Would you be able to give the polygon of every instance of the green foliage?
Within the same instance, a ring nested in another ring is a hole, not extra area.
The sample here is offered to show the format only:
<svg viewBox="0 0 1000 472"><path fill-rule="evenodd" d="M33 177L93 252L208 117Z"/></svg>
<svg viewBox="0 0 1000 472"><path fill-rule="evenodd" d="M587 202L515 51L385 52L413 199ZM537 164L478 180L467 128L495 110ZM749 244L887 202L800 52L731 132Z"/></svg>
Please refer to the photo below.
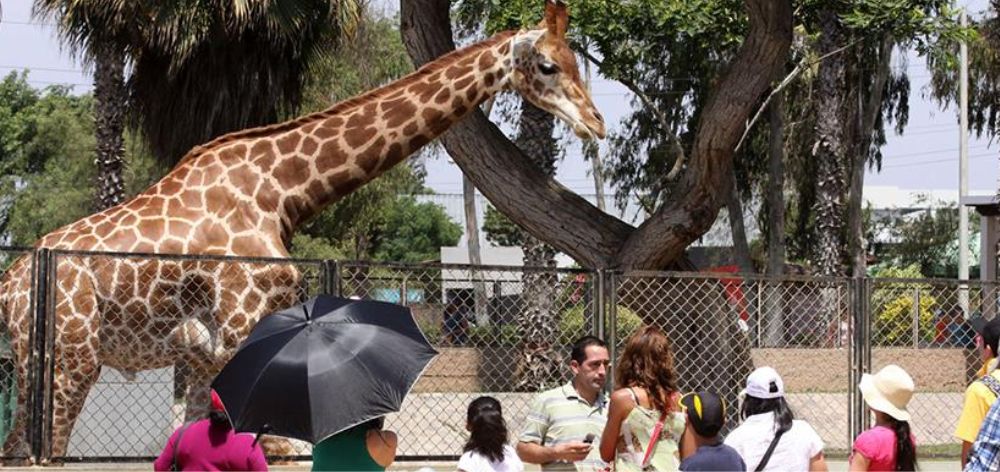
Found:
<svg viewBox="0 0 1000 472"><path fill-rule="evenodd" d="M194 146L224 133L277 121L280 108L295 109L300 102L304 78L312 62L336 49L344 33L349 34L356 26L362 3L352 0L273 0L266 2L118 2L39 0L34 5L37 13L55 23L65 44L89 62L122 60L130 64L131 74L128 83L133 125L142 131L154 154L167 163L173 163Z"/></svg>
<svg viewBox="0 0 1000 472"><path fill-rule="evenodd" d="M564 345L570 345L578 338L591 332L591 328L584 316L586 307L582 304L576 304L563 311L560 317L560 322L559 342ZM624 340L642 325L642 320L636 313L626 307L619 305L616 312L617 324L615 333L618 341Z"/></svg>
<svg viewBox="0 0 1000 472"><path fill-rule="evenodd" d="M942 108L958 102L960 85L959 81L960 75L959 44L962 39L967 40L968 60L968 83L969 127L978 136L996 137L1000 124L1000 6L996 1L991 1L984 17L979 19L970 17L969 21L970 29L964 37L946 37L934 44L927 57L927 64L932 73L931 82L931 92Z"/></svg>
<svg viewBox="0 0 1000 472"><path fill-rule="evenodd" d="M486 235L486 240L496 245L502 247L520 247L524 242L524 233L520 228L502 213L493 206L488 204L485 211L485 215L482 228Z"/></svg>
<svg viewBox="0 0 1000 472"><path fill-rule="evenodd" d="M383 231L385 235L381 240L375 256L379 260L406 262L419 262L440 260L440 246L455 246L461 237L463 229L450 219L441 206L430 202L418 203L414 197L401 197L396 200L387 213Z"/></svg>
<svg viewBox="0 0 1000 472"><path fill-rule="evenodd" d="M958 276L957 246L958 209L955 205L942 202L931 202L925 196L917 201L935 208L920 212L915 218L912 214L905 218L898 215L893 215L874 221L872 234L877 233L887 237L892 242L880 244L870 243L875 246L875 254L879 264L895 266L912 266L918 268L921 277L932 277L953 278ZM978 214L972 214L970 227L978 228Z"/></svg>
<svg viewBox="0 0 1000 472"><path fill-rule="evenodd" d="M913 346L914 310L915 295L919 292L919 300L917 330L918 341L932 341L934 336L934 311L938 303L936 298L930 294L930 285L915 283L890 282L876 284L871 304L874 313L873 328L873 338L878 345L891 346ZM882 269L873 274L875 278L914 279L922 277L917 264L899 268L895 267Z"/></svg>
<svg viewBox="0 0 1000 472"><path fill-rule="evenodd" d="M90 95L75 96L65 87L50 87L40 91L32 88L26 81L27 73L10 73L0 84L0 166L3 170L0 179L0 240L5 235L13 245L31 245L42 235L91 213L93 202L93 184L96 170L94 164L95 153L93 100ZM130 138L126 151L127 171L124 176L127 192L134 194L156 179L161 171Z"/></svg>

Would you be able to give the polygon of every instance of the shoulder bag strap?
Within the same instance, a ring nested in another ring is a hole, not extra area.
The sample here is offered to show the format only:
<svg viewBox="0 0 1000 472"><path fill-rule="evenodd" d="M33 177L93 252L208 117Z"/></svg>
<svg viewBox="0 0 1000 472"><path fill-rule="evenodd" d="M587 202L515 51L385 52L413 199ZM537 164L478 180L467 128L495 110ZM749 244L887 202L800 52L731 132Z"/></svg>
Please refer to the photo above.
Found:
<svg viewBox="0 0 1000 472"><path fill-rule="evenodd" d="M762 472L766 466L780 438L785 432L783 429L776 432L775 436L771 442L765 454L762 458L760 462L755 469L755 472Z"/></svg>
<svg viewBox="0 0 1000 472"><path fill-rule="evenodd" d="M992 392L995 396L1000 397L1000 382L991 374L987 374L979 380L986 385Z"/></svg>
<svg viewBox="0 0 1000 472"><path fill-rule="evenodd" d="M656 446L657 441L662 431L667 414L663 414L655 425L644 453L644 456L640 467L644 470L648 467L649 463L653 451Z"/></svg>
<svg viewBox="0 0 1000 472"><path fill-rule="evenodd" d="M182 438L185 431L190 427L192 423L187 423L182 426L179 431L178 434L173 443L173 450L171 468L172 471L181 471L180 465L178 461L178 449Z"/></svg>

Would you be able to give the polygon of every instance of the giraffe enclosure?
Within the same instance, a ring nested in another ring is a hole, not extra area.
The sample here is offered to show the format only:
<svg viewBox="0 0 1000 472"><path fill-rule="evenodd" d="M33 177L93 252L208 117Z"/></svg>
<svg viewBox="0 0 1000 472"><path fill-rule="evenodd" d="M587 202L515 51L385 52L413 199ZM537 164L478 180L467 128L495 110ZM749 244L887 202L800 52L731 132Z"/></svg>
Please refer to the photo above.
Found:
<svg viewBox="0 0 1000 472"><path fill-rule="evenodd" d="M860 347L854 340L850 285L847 281L801 278L776 279L663 273L634 275L579 271L553 271L558 342L552 347L564 358L569 354L561 348L580 335L594 333L612 341L616 354L627 335L641 323L633 310L620 304L628 292L642 286L647 301L666 300L675 312L670 318L697 324L707 311L714 310L744 331L754 365L774 365L784 376L796 415L812 420L832 451L846 448L852 402L859 400L851 385L854 354L867 348L872 370L891 361L915 371L918 388L914 409L924 412L915 430L931 444L951 445L950 433L964 387L975 367L964 333L946 325L943 331L928 328L921 320L921 299L935 298L933 310L948 314L956 287L912 281L872 283L863 319L871 320L870 339ZM286 279L289 303L322 292L406 304L429 339L441 352L404 402L403 411L389 416L387 426L400 433L400 455L452 457L461 451L465 405L477 395L490 392L502 400L513 431L520 427L533 394L516 391L519 353L518 316L524 309L524 277L529 268L388 264L327 261L283 261L230 258L185 258L172 256L162 260L209 275L199 283L212 285L225 276L294 269L297 277ZM158 453L170 432L184 420L186 373L183 364L147 358L149 369L103 368L82 409L64 456L52 456L52 460L117 458L143 460ZM49 258L51 271L86 258L92 263L117 264L156 256L53 253ZM43 356L33 358L33 371L49 377L56 363L72 361L72 356L48 345ZM7 407L0 409L0 432L11 428L11 373L0 369L1 399ZM178 298L181 311L209 314L221 300L190 295ZM42 317L53 317L65 287L43 285L45 303L33 312ZM916 307L890 323L879 321L887 309L909 300ZM193 339L212 340L217 327L204 323L188 335ZM30 421L41 419L42 438L50 431L51 412L43 408ZM156 344L177 335L177 331L152 331L146 342ZM835 286L839 297L835 305L825 307L821 291ZM673 338L675 349L688 349L703 339ZM48 379L39 390L29 386L29 396L46 402ZM971 303L980 305L988 289L972 286ZM308 457L308 444L294 443L291 455ZM682 388L698 388L685 382L695 365L682 368ZM782 322L777 339L769 338L772 319ZM549 380L555 385L568 378L565 371ZM640 285L629 282L639 277L648 281ZM475 294L475 286L484 287L485 293ZM767 311L782 310L781 318Z"/></svg>

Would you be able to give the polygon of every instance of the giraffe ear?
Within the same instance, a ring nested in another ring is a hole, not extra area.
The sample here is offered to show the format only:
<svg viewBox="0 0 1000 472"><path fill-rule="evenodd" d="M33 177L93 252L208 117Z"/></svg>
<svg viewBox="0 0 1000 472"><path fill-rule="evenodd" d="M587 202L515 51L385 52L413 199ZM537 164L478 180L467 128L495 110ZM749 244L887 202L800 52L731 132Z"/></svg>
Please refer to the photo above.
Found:
<svg viewBox="0 0 1000 472"><path fill-rule="evenodd" d="M568 22L568 11L566 3L562 0L546 0L545 17L544 23L546 28L549 33L558 38L564 38L567 30Z"/></svg>
<svg viewBox="0 0 1000 472"><path fill-rule="evenodd" d="M531 51L534 51L536 45L546 31L547 30L527 30L519 33L513 40L513 56L516 58L524 58L528 57Z"/></svg>

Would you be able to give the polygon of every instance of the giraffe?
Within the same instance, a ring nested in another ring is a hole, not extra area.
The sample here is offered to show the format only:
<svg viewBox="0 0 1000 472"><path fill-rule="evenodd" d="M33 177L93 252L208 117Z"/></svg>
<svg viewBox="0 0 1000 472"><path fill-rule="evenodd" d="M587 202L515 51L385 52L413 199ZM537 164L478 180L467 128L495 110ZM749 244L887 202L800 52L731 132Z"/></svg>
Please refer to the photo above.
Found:
<svg viewBox="0 0 1000 472"><path fill-rule="evenodd" d="M569 17L564 2L547 0L544 19L537 27L505 32L443 56L395 82L337 104L326 110L282 123L228 134L192 149L165 177L129 201L77 221L41 237L35 248L114 252L288 258L287 248L297 226L329 204L370 181L434 139L492 95L511 90L563 120L580 138L604 138L606 126L580 79L575 56L564 39ZM52 397L50 451L56 457L65 455L70 433L88 393L105 365L127 374L179 364L188 367L187 417L196 414L207 405L208 385L261 316L296 302L299 273L290 266L268 265L237 272L219 261L158 258L106 258L82 256L61 259L55 277ZM27 361L29 352L31 260L26 257L15 262L0 281L0 308L18 365L18 407L14 427L4 445L5 456L27 456Z"/></svg>

